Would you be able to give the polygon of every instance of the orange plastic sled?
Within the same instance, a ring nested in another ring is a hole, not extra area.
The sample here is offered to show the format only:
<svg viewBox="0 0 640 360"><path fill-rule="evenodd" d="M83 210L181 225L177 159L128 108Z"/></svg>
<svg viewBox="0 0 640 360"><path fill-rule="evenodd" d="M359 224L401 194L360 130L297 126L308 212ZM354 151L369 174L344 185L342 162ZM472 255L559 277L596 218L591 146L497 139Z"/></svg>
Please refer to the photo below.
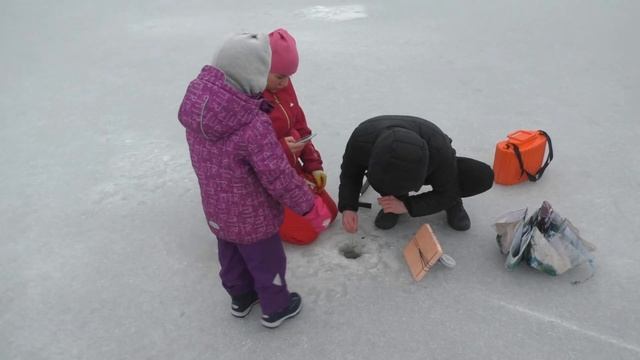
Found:
<svg viewBox="0 0 640 360"><path fill-rule="evenodd" d="M534 131L528 130L518 130L509 133L507 139L499 142L496 146L493 168L495 183L505 185L513 185L527 180L534 181L538 181L553 158L553 151L550 137L547 133L541 130ZM549 147L548 157L543 165L544 156L547 143Z"/></svg>

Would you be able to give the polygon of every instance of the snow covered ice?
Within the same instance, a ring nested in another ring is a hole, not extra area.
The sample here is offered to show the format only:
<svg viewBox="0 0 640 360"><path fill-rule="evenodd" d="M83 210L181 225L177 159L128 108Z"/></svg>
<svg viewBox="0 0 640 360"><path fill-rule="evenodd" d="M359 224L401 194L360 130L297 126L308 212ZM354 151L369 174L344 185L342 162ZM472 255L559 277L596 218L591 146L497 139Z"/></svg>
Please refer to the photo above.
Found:
<svg viewBox="0 0 640 360"><path fill-rule="evenodd" d="M0 16L1 74L0 92L0 359L500 359L523 357L538 359L640 359L640 215L640 157L636 148L640 132L640 49L638 43L640 3L632 1L424 1L311 2L307 1L113 1L101 3L74 1L5 1ZM230 300L219 282L216 243L205 221L182 127L175 116L187 85L228 33L287 28L297 39L301 61L294 82L328 172L328 191L337 198L339 167L346 140L357 123L379 114L406 114L429 118L453 138L458 154L492 163L495 143L514 129L545 129L554 141L555 158L539 182L499 187L464 201L473 223L470 231L459 233L448 228L443 213L423 218L401 218L397 228L381 232L372 225L378 208L372 189L362 198L374 207L360 210L360 232L353 236L342 231L339 220L310 247L287 246L289 287L303 296L302 314L273 331L261 327L259 308L241 321L229 315ZM596 276L580 285L571 285L572 272L553 278L523 265L507 273L491 227L495 217L509 210L538 206L547 199L595 245ZM402 248L423 221L431 224L445 251L458 262L453 270L438 265L420 283L413 282L402 257Z"/></svg>

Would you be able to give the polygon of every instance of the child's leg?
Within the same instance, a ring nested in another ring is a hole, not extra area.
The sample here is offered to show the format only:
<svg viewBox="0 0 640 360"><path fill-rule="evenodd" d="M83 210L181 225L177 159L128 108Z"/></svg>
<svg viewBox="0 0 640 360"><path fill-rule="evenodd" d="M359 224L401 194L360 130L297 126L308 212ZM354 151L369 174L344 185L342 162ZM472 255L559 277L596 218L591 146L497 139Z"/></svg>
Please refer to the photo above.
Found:
<svg viewBox="0 0 640 360"><path fill-rule="evenodd" d="M221 267L220 273L219 273L223 286L232 297L242 295L254 290L254 281L241 254L237 244L218 239L218 256Z"/></svg>
<svg viewBox="0 0 640 360"><path fill-rule="evenodd" d="M257 243L246 245L238 245L239 250L247 266L253 277L256 290L259 296L263 314L272 314L282 309L288 305L289 301L289 293L285 279L286 267L286 257L282 243L278 233L273 236Z"/></svg>

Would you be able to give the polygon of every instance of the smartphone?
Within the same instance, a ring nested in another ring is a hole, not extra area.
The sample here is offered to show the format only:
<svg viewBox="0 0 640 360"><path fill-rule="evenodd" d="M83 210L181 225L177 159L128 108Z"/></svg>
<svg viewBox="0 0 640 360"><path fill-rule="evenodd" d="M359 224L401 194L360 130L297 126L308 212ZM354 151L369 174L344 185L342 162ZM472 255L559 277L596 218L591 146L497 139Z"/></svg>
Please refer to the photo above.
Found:
<svg viewBox="0 0 640 360"><path fill-rule="evenodd" d="M312 133L307 136L304 137L297 140L296 143L306 143L310 141L311 141L312 138L316 136L316 133Z"/></svg>

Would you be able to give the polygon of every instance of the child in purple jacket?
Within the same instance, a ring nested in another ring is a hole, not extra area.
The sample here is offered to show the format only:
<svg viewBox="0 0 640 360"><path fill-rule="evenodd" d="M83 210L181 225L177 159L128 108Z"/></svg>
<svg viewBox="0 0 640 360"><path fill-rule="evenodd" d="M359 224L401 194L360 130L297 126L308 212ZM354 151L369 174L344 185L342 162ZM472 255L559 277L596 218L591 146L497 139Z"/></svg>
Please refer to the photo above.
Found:
<svg viewBox="0 0 640 360"><path fill-rule="evenodd" d="M218 255L221 267L220 274L223 285L232 298L232 314L237 317L245 317L259 300L263 311L262 324L270 329L279 326L283 321L296 315L301 310L301 298L297 293L288 291L285 279L286 257L278 231L283 219L283 204L299 214L313 215L314 198L307 186L290 165L275 135L268 115L261 110L262 101L258 96L265 88L270 68L271 54L268 35L243 33L229 37L214 58L213 66L207 65L189 85L180 108L178 118L185 128L193 167L199 182L203 207L209 227L218 239Z"/></svg>

